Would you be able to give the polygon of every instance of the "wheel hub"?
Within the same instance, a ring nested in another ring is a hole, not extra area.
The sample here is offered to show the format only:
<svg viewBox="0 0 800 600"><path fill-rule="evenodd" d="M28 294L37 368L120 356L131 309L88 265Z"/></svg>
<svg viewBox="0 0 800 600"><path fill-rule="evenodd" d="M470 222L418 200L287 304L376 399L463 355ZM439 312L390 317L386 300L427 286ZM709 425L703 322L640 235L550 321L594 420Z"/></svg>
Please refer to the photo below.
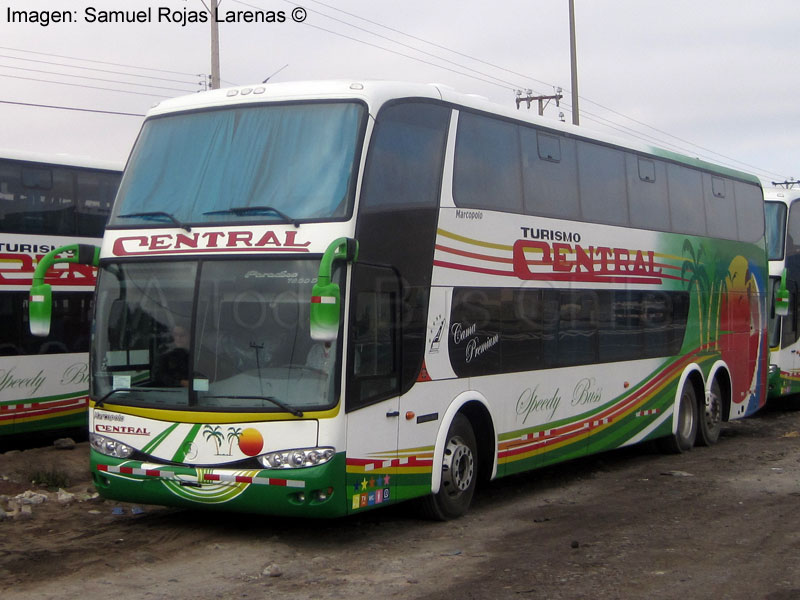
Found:
<svg viewBox="0 0 800 600"><path fill-rule="evenodd" d="M471 449L459 438L455 437L450 440L444 454L443 469L443 483L448 493L452 494L464 492L470 487L474 476L474 459Z"/></svg>

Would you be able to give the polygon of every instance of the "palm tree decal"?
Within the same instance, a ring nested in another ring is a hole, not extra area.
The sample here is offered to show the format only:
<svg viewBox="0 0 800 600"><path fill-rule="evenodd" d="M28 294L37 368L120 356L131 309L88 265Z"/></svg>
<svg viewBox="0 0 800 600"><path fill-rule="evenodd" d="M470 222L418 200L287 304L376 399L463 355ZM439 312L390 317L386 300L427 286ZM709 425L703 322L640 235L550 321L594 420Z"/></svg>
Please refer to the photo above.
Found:
<svg viewBox="0 0 800 600"><path fill-rule="evenodd" d="M242 434L242 427L228 427L227 439L229 444L229 451L228 455L232 455L232 447L235 440L237 443Z"/></svg>
<svg viewBox="0 0 800 600"><path fill-rule="evenodd" d="M727 295L728 291L728 280L733 282L737 274L731 272L729 268L723 264L721 257L717 254L715 263L714 280L711 285L710 296L710 304L708 318L708 331L709 341L713 341L716 350L719 350L720 334L720 314L723 297ZM713 339L711 336L713 322L715 329ZM715 293L715 285L717 288L717 293ZM715 318L712 323L712 316Z"/></svg>
<svg viewBox="0 0 800 600"><path fill-rule="evenodd" d="M224 439L221 426L204 425L203 433L206 441L213 439L216 449L216 454L219 455L220 453L220 446Z"/></svg>
<svg viewBox="0 0 800 600"><path fill-rule="evenodd" d="M705 252L702 243L696 253L689 239L685 239L683 245L683 253L685 257L688 253L688 259L684 261L681 270L681 277L686 283L688 289L690 290L694 287L697 291L697 298L699 337L699 345L702 346L704 341L703 328L703 313L708 301L707 293L710 287L709 278L703 263ZM688 279L686 275L691 275Z"/></svg>

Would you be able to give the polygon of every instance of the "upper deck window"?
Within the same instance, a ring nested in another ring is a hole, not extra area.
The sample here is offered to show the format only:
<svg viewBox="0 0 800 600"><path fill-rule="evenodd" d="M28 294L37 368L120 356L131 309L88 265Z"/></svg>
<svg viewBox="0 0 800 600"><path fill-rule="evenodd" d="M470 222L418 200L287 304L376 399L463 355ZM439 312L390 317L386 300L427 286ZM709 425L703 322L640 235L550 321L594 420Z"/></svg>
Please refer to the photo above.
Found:
<svg viewBox="0 0 800 600"><path fill-rule="evenodd" d="M508 122L463 111L459 117L459 124L456 142L453 188L453 194L457 205L462 207L488 209L513 212L522 212L522 177L520 161L520 145L517 125Z"/></svg>
<svg viewBox="0 0 800 600"><path fill-rule="evenodd" d="M362 194L363 208L369 211L418 207L437 207L439 201L442 167L450 113L448 108L425 102L401 102L384 107L378 115L367 162Z"/></svg>
<svg viewBox="0 0 800 600"><path fill-rule="evenodd" d="M31 163L12 160L0 160L0 232L40 235L101 237L111 208L121 175L117 172L43 163Z"/></svg>
<svg viewBox="0 0 800 600"><path fill-rule="evenodd" d="M111 222L111 226L153 225L158 217L124 217L136 213L168 213L182 223L259 222L284 220L282 214L298 220L346 219L350 214L365 107L355 102L315 102L237 107L171 115L147 120L131 156Z"/></svg>
<svg viewBox="0 0 800 600"><path fill-rule="evenodd" d="M785 237L786 215L787 211L786 205L780 202L768 201L764 203L765 211L767 248L769 260L778 260L782 259L784 255Z"/></svg>

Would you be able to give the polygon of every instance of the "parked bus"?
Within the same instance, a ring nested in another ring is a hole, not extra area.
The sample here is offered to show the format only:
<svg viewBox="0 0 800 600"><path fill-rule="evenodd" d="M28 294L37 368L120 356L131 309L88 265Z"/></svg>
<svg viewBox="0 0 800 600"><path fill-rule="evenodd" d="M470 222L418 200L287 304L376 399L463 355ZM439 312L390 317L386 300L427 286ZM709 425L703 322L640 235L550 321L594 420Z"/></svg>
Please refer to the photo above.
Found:
<svg viewBox="0 0 800 600"><path fill-rule="evenodd" d="M91 388L91 467L96 487L105 498L156 504L318 517L344 515L416 497L433 518L454 518L467 511L477 482L651 439L675 453L717 441L723 421L749 416L763 405L766 392L766 262L762 189L753 176L661 150L625 143L511 110L435 85L330 82L265 85L220 90L164 102L149 112L126 169L101 249L76 248L76 255L99 266ZM46 331L48 288L39 284L32 289L32 324Z"/></svg>
<svg viewBox="0 0 800 600"><path fill-rule="evenodd" d="M767 251L769 261L770 287L773 296L782 291L785 296L785 307L783 311L771 310L768 331L770 351L768 394L770 398L800 393L800 337L798 333L798 293L800 286L800 202L800 189L774 187L764 189Z"/></svg>
<svg viewBox="0 0 800 600"><path fill-rule="evenodd" d="M47 274L47 280L58 292L53 308L54 326L46 338L30 335L28 323L28 295L36 265L43 255L68 243L99 243L121 177L122 165L59 155L40 155L0 150L0 323L0 436L36 431L87 426L88 388L88 358L92 299L97 269L83 264L63 265Z"/></svg>

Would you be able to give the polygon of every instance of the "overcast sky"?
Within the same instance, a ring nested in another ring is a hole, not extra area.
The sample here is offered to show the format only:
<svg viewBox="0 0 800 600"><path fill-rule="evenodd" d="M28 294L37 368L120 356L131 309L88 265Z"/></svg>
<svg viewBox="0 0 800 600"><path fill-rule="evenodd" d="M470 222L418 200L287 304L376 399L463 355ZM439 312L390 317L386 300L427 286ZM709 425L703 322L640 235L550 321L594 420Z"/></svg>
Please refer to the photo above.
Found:
<svg viewBox="0 0 800 600"><path fill-rule="evenodd" d="M800 1L786 0L575 0L581 127L614 132L751 172L767 181L800 176L800 79L797 75ZM549 105L544 116L571 122L568 0L504 0L497 2L470 0L222 0L220 12L261 10L285 13L284 23L223 23L219 24L222 86L258 83L277 71L271 81L322 79L391 79L448 84L463 92L484 95L498 103L514 107L515 89L532 89L535 94L553 94L555 86L565 89L562 106ZM0 0L0 147L25 151L70 153L124 162L141 124L140 116L71 111L20 104L57 106L140 115L161 99L200 89L198 74L210 73L210 24L158 23L158 7L167 7L181 14L204 10L201 0ZM42 24L9 22L10 11L69 11L74 22ZM102 11L140 10L152 7L150 22L116 23L88 22ZM294 22L293 9L305 8L305 21Z"/></svg>

